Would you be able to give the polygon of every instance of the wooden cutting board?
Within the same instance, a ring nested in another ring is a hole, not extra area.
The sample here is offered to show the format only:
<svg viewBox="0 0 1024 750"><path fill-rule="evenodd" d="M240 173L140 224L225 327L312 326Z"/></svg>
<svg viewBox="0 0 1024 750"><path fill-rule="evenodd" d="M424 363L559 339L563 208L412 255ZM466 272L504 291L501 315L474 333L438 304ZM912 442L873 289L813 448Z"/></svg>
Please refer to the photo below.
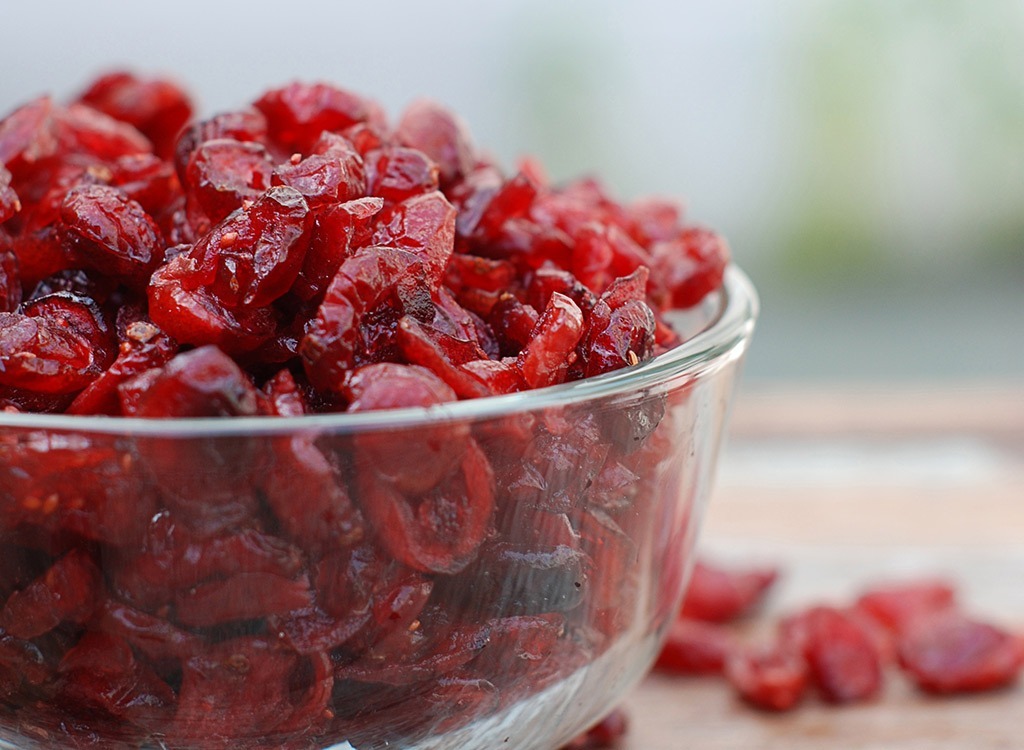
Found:
<svg viewBox="0 0 1024 750"><path fill-rule="evenodd" d="M958 386L838 389L745 389L738 401L701 542L704 557L725 562L768 562L780 564L784 574L765 611L747 629L766 629L777 616L814 603L845 603L872 582L924 574L948 576L957 583L969 611L1024 633L1024 383ZM762 714L738 702L727 685L717 679L651 675L625 702L632 724L622 750L750 749L781 750L848 748L893 749L1024 748L1024 685L993 694L939 699L919 695L894 669L878 701L851 707L831 707L811 697L796 711L782 715Z"/></svg>

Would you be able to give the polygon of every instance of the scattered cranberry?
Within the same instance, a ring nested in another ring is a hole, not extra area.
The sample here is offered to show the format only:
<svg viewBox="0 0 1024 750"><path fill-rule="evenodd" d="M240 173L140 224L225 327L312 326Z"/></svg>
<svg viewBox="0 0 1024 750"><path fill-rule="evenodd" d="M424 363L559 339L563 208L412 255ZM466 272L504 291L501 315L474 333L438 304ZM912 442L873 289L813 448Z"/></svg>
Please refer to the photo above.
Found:
<svg viewBox="0 0 1024 750"><path fill-rule="evenodd" d="M901 667L923 691L939 694L978 692L1000 688L1016 680L1024 664L1024 640L997 627L974 620L960 613L948 611L915 620L899 637L899 658Z"/></svg>
<svg viewBox="0 0 1024 750"><path fill-rule="evenodd" d="M683 617L711 622L727 622L749 613L757 607L778 576L778 572L772 568L760 568L745 570L729 570L697 561L679 614Z"/></svg>
<svg viewBox="0 0 1024 750"><path fill-rule="evenodd" d="M726 677L742 698L755 707L772 711L786 711L795 707L803 697L808 681L808 669L803 657L782 644L761 650L737 651L729 657L725 670Z"/></svg>

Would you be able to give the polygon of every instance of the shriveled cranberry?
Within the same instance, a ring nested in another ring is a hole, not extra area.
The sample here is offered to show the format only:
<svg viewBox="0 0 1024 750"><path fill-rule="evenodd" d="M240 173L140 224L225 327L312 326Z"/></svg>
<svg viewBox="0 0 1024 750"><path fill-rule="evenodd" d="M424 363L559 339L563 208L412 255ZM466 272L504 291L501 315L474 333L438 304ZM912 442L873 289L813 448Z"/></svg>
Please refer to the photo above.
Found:
<svg viewBox="0 0 1024 750"><path fill-rule="evenodd" d="M262 142L267 136L267 122L263 115L255 110L242 110L235 112L229 112L218 114L209 119L194 123L181 132L175 145L173 162L177 174L182 183L186 182L186 170L194 152L205 142L224 138L247 142Z"/></svg>
<svg viewBox="0 0 1024 750"><path fill-rule="evenodd" d="M304 560L301 550L281 539L251 528L201 537L195 534L173 514L166 510L153 515L135 548L122 554L113 565L112 585L120 597L138 606L155 610L168 603L176 591L189 589L205 582L227 578L244 572L273 574L286 579L294 578L301 570Z"/></svg>
<svg viewBox="0 0 1024 750"><path fill-rule="evenodd" d="M263 145L257 142L218 138L203 142L192 152L183 178L193 226L204 233L211 225L221 222L230 214L243 206L244 201L254 201L271 186L271 175L274 167L272 158Z"/></svg>
<svg viewBox="0 0 1024 750"><path fill-rule="evenodd" d="M738 650L738 644L734 635L721 625L685 618L678 618L672 625L655 665L656 669L679 674L718 674L722 673L728 660Z"/></svg>
<svg viewBox="0 0 1024 750"><path fill-rule="evenodd" d="M11 250L4 247L3 237L0 237L0 313L7 312L13 312L21 301L22 291L17 268L17 258Z"/></svg>
<svg viewBox="0 0 1024 750"><path fill-rule="evenodd" d="M654 244L651 251L654 266L652 270L661 279L671 295L672 305L682 308L691 307L699 302L709 293L721 285L724 271L729 259L729 249L722 238L709 230L696 227L691 227L682 231L677 238Z"/></svg>
<svg viewBox="0 0 1024 750"><path fill-rule="evenodd" d="M308 244L312 218L305 200L295 189L281 186L271 188L252 204L231 214L195 244L188 257L195 262L196 275L192 285L208 288L211 295L228 308L258 308L268 305L286 292L298 276Z"/></svg>
<svg viewBox="0 0 1024 750"><path fill-rule="evenodd" d="M52 629L64 621L82 623L91 615L97 604L100 591L101 577L99 569L88 553L81 549L75 549L63 556L39 578L25 588L10 595L0 614L0 627L15 637L27 639L36 637Z"/></svg>
<svg viewBox="0 0 1024 750"><path fill-rule="evenodd" d="M400 202L416 195L436 191L439 187L439 167L423 152L413 149L401 147L385 147L366 153L365 159L369 195L382 197L387 202Z"/></svg>
<svg viewBox="0 0 1024 750"><path fill-rule="evenodd" d="M727 661L725 672L729 681L744 700L755 707L773 711L786 711L795 707L803 697L809 681L808 670L800 654L784 645L776 645L760 650L736 651Z"/></svg>
<svg viewBox="0 0 1024 750"><path fill-rule="evenodd" d="M112 635L98 632L86 632L75 646L64 655L60 667L63 678L61 699L79 710L83 707L97 708L115 717L146 727L159 728L168 721L176 702L174 691L147 666L136 659L128 643Z"/></svg>
<svg viewBox="0 0 1024 750"><path fill-rule="evenodd" d="M422 257L432 288L439 288L452 253L454 239L456 211L441 192L430 192L387 207L376 219L376 227L371 239L371 244L399 247Z"/></svg>
<svg viewBox="0 0 1024 750"><path fill-rule="evenodd" d="M105 161L131 154L148 153L152 151L152 145L146 137L131 125L117 120L88 105L74 103L65 108L59 108L54 111L54 123L59 151L91 155Z"/></svg>
<svg viewBox="0 0 1024 750"><path fill-rule="evenodd" d="M257 637L243 637L222 642L191 658L184 665L178 704L172 733L177 736L199 740L212 735L251 739L270 737L275 730L302 729L304 724L322 721L333 679L328 664L319 658L301 656L268 639Z"/></svg>
<svg viewBox="0 0 1024 750"><path fill-rule="evenodd" d="M410 104L403 114L396 129L396 138L404 145L423 152L438 165L441 185L449 185L472 171L475 162L472 144L465 124L454 114L437 103L421 98Z"/></svg>
<svg viewBox="0 0 1024 750"><path fill-rule="evenodd" d="M39 161L53 155L57 149L57 142L53 132L52 119L54 105L49 96L43 96L25 104L9 114L0 122L0 161L16 176Z"/></svg>
<svg viewBox="0 0 1024 750"><path fill-rule="evenodd" d="M61 209L61 227L70 257L80 265L95 269L120 280L145 283L149 275L162 260L163 242L159 228L138 203L128 198L117 188L92 186L68 192Z"/></svg>
<svg viewBox="0 0 1024 750"><path fill-rule="evenodd" d="M273 184L292 187L304 196L311 208L316 209L361 198L366 194L366 177L362 157L344 137L331 133L324 133L314 146L315 153L303 159L293 159L277 167L273 174Z"/></svg>
<svg viewBox="0 0 1024 750"><path fill-rule="evenodd" d="M276 329L276 316L273 310L266 308L252 308L230 309L197 281L200 277L197 262L187 255L179 255L157 270L151 277L148 292L150 316L157 325L179 342L197 345L216 345L230 353L236 354L255 350L273 337Z"/></svg>
<svg viewBox="0 0 1024 750"><path fill-rule="evenodd" d="M390 430L376 434L370 432L359 435L355 442L358 463L368 471L375 472L402 493L416 494L430 491L459 464L470 432L466 425L454 424L406 431ZM429 407L456 400L456 395L443 381L422 367L381 362L356 369L346 385L345 394L349 400L349 411L354 412L411 407Z"/></svg>
<svg viewBox="0 0 1024 750"><path fill-rule="evenodd" d="M918 618L931 616L937 613L952 609L955 605L955 591L950 583L940 580L919 580L874 587L862 594L856 602L856 608L878 621L882 625L894 633L904 632Z"/></svg>
<svg viewBox="0 0 1024 750"><path fill-rule="evenodd" d="M815 607L782 622L782 635L784 643L805 655L811 679L826 700L835 703L846 703L867 700L876 696L882 688L880 655L870 636L857 621L840 610L828 607Z"/></svg>
<svg viewBox="0 0 1024 750"><path fill-rule="evenodd" d="M166 159L172 155L175 142L179 132L192 115L192 106L188 96L177 84L164 79L143 80L128 72L118 71L100 77L80 96L80 100L118 120L131 124L150 139L157 154Z"/></svg>
<svg viewBox="0 0 1024 750"><path fill-rule="evenodd" d="M21 211L22 206L17 194L11 185L12 178L10 173L0 160L0 224L2 224L19 212Z"/></svg>
<svg viewBox="0 0 1024 750"><path fill-rule="evenodd" d="M92 300L65 292L60 292L23 304L18 313L0 313L0 384L38 393L53 394L72 393L86 387L111 361L113 350L109 329L101 313Z"/></svg>
<svg viewBox="0 0 1024 750"><path fill-rule="evenodd" d="M323 131L339 132L370 117L370 110L366 102L359 96L324 83L305 84L296 82L281 88L268 91L255 103L255 107L266 117L269 136L289 152L308 153Z"/></svg>
<svg viewBox="0 0 1024 750"><path fill-rule="evenodd" d="M176 438L139 438L139 450L169 506L181 512L183 518L199 530L221 529L251 516L255 509L251 471L259 446L257 441L238 437ZM259 412L256 388L238 365L216 347L207 346L179 354L145 383L127 413L131 416L155 418L254 416ZM183 466L203 466L203 472L182 471ZM120 385L122 393L144 374Z"/></svg>
<svg viewBox="0 0 1024 750"><path fill-rule="evenodd" d="M584 324L582 312L570 298L555 292L549 300L546 309L538 321L528 344L518 355L517 365L524 380L530 387L537 388L562 382L569 368L576 359L575 349L583 333Z"/></svg>
<svg viewBox="0 0 1024 750"><path fill-rule="evenodd" d="M346 372L358 363L374 360L373 350L387 352L393 346L394 326L406 308L432 310L429 292L425 287L423 263L417 256L402 250L372 247L358 251L343 262L331 283L315 318L310 321L299 349L306 372L314 386L328 391L340 389ZM371 325L375 316L384 324L377 327Z"/></svg>
<svg viewBox="0 0 1024 750"><path fill-rule="evenodd" d="M302 299L311 300L323 294L344 260L359 247L368 245L372 218L383 208L383 199L369 197L346 202L321 210L315 217L309 249L304 259L302 268L292 289Z"/></svg>
<svg viewBox="0 0 1024 750"><path fill-rule="evenodd" d="M171 624L165 620L112 599L105 599L96 610L92 621L97 630L111 635L124 641L154 665L169 665L172 671L185 659L196 653L201 647L200 638Z"/></svg>
<svg viewBox="0 0 1024 750"><path fill-rule="evenodd" d="M410 567L427 572L456 573L470 563L489 531L494 507L493 475L488 460L474 441L468 440L460 465L450 476L428 492L407 496L370 467L360 473L358 501L380 542L394 557Z"/></svg>
<svg viewBox="0 0 1024 750"><path fill-rule="evenodd" d="M360 540L364 534L363 519L350 498L345 479L311 438L295 437L281 440L276 449L276 459L263 486L263 493L268 505L281 526L283 533L313 556Z"/></svg>
<svg viewBox="0 0 1024 750"><path fill-rule="evenodd" d="M718 623L730 621L748 614L761 603L778 576L778 571L773 568L727 569L697 561L681 609L681 615L688 618Z"/></svg>
<svg viewBox="0 0 1024 750"><path fill-rule="evenodd" d="M900 666L923 691L938 694L967 693L998 689L1016 681L1024 664L1024 644L1019 637L993 625L975 620L955 611L944 611L914 619L900 635L898 644Z"/></svg>
<svg viewBox="0 0 1024 750"><path fill-rule="evenodd" d="M101 375L82 391L68 407L68 413L116 415L120 413L118 390L120 384L144 371L164 365L177 353L178 344L151 321L137 308L123 307L119 313L118 324L119 351L116 359Z"/></svg>

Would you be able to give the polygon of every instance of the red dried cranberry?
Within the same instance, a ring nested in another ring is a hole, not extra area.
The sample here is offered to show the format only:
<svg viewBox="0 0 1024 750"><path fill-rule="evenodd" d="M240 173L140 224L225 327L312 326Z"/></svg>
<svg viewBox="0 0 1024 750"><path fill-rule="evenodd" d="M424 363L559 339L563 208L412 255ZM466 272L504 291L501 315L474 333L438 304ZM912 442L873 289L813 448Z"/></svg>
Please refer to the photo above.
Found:
<svg viewBox="0 0 1024 750"><path fill-rule="evenodd" d="M164 158L171 156L178 133L192 115L192 105L186 93L174 83L161 79L143 80L128 72L118 71L100 77L80 96L80 100L118 120L131 124L150 139L157 154Z"/></svg>
<svg viewBox="0 0 1024 750"><path fill-rule="evenodd" d="M894 633L899 633L907 629L917 618L926 617L955 607L955 593L951 584L940 580L920 580L875 587L861 595L857 600L856 608L878 621L882 625Z"/></svg>
<svg viewBox="0 0 1024 750"><path fill-rule="evenodd" d="M98 602L101 583L101 573L88 553L80 549L75 549L63 556L39 578L20 591L11 594L0 614L0 627L15 637L27 639L34 638L52 629L64 621L82 623L91 615Z"/></svg>
<svg viewBox="0 0 1024 750"><path fill-rule="evenodd" d="M254 109L219 114L207 120L195 123L185 129L179 136L175 145L174 156L174 168L182 183L186 182L186 170L194 152L205 142L223 138L247 142L262 142L267 136L267 123L262 114Z"/></svg>
<svg viewBox="0 0 1024 750"><path fill-rule="evenodd" d="M109 330L100 311L90 299L62 291L24 304L18 313L0 313L0 384L37 393L52 394L74 393L85 387L109 365L113 353Z"/></svg>
<svg viewBox="0 0 1024 750"><path fill-rule="evenodd" d="M339 132L355 124L366 120L370 115L369 108L363 99L351 93L323 83L310 84L292 83L283 88L267 91L254 105L266 118L269 136L288 152L309 153L323 131Z"/></svg>
<svg viewBox="0 0 1024 750"><path fill-rule="evenodd" d="M203 141L192 153L183 178L192 226L200 232L207 232L211 225L223 221L228 215L242 207L246 201L255 201L270 187L274 161L261 143L224 138Z"/></svg>
<svg viewBox="0 0 1024 750"><path fill-rule="evenodd" d="M759 605L778 575L777 570L770 568L756 568L745 570L730 570L709 565L703 562L696 562L681 610L681 616L711 622L727 622L747 614Z"/></svg>
<svg viewBox="0 0 1024 750"><path fill-rule="evenodd" d="M940 694L979 692L1001 688L1016 680L1024 664L1024 642L1018 637L992 625L974 620L955 611L945 611L913 619L899 637L899 661L903 669L923 691Z"/></svg>
<svg viewBox="0 0 1024 750"><path fill-rule="evenodd" d="M423 152L439 165L439 175L442 186L450 185L470 172L474 165L474 154L467 128L458 117L441 106L428 100L421 99L410 104L403 114L396 129L396 137L401 144Z"/></svg>
<svg viewBox="0 0 1024 750"><path fill-rule="evenodd" d="M385 147L367 153L365 157L368 191L370 195L382 197L386 202L399 202L420 194L436 191L439 187L439 167L421 151L400 147Z"/></svg>
<svg viewBox="0 0 1024 750"><path fill-rule="evenodd" d="M653 266L652 270L670 292L673 306L682 308L691 307L699 302L709 293L721 285L724 271L729 259L729 248L720 236L704 228L691 227L682 231L676 239L654 244L651 250Z"/></svg>
<svg viewBox="0 0 1024 750"><path fill-rule="evenodd" d="M330 205L358 199L364 196L367 188L365 172L362 157L344 137L332 133L324 133L314 146L315 153L301 160L294 157L288 162L277 167L273 174L273 184L291 186L304 196L311 208L315 210Z"/></svg>
<svg viewBox="0 0 1024 750"><path fill-rule="evenodd" d="M802 652L806 658L812 680L827 701L835 703L846 703L867 700L876 696L882 688L881 657L870 636L856 620L839 610L828 607L816 607L790 618L782 624L783 638L786 644Z"/></svg>
<svg viewBox="0 0 1024 750"><path fill-rule="evenodd" d="M783 645L776 645L763 650L737 651L727 661L726 674L730 682L745 701L758 708L774 711L787 711L796 706L802 698L808 683L807 667L799 654Z"/></svg>
<svg viewBox="0 0 1024 750"><path fill-rule="evenodd" d="M518 355L517 364L524 381L533 388L556 384L563 381L568 370L575 360L575 348L582 335L584 325L582 312L570 298L555 292L549 300L546 309L539 319L527 345Z"/></svg>
<svg viewBox="0 0 1024 750"><path fill-rule="evenodd" d="M672 624L664 646L659 654L655 665L656 669L679 674L718 674L722 673L729 658L737 649L737 642L731 632L720 625L691 619L679 618Z"/></svg>
<svg viewBox="0 0 1024 750"><path fill-rule="evenodd" d="M128 198L118 189L99 185L69 191L61 208L61 227L70 258L82 266L95 269L119 280L145 283L163 257L163 242L159 228L139 204Z"/></svg>
<svg viewBox="0 0 1024 750"><path fill-rule="evenodd" d="M312 217L305 199L293 188L280 186L271 188L252 204L231 214L195 244L188 257L195 262L195 277L191 285L207 288L211 295L228 308L259 308L268 305L288 291L298 274L308 246Z"/></svg>
<svg viewBox="0 0 1024 750"><path fill-rule="evenodd" d="M197 345L216 345L225 351L234 354L253 351L271 339L276 330L276 315L270 308L246 308L231 310L211 294L209 290L198 285L199 270L195 261L187 255L179 255L160 268L152 275L148 292L150 314L155 323L179 342Z"/></svg>
<svg viewBox="0 0 1024 750"><path fill-rule="evenodd" d="M360 473L358 501L364 514L370 522L380 542L389 553L409 567L426 572L455 573L469 564L489 532L494 505L493 477L487 458L474 441L469 439L459 467L436 487L427 492L407 496L370 466Z"/></svg>
<svg viewBox="0 0 1024 750"><path fill-rule="evenodd" d="M342 203L322 210L316 215L309 249L305 257L303 265L292 291L304 300L311 300L323 294L344 260L357 248L368 244L372 218L383 208L383 199L369 197Z"/></svg>

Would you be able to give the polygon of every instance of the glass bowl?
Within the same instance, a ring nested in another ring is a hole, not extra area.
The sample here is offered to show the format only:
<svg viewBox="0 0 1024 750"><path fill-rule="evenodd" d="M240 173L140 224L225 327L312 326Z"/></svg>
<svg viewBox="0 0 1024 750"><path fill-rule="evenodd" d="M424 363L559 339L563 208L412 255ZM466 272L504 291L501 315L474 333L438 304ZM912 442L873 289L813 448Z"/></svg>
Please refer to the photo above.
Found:
<svg viewBox="0 0 1024 750"><path fill-rule="evenodd" d="M327 748L447 750L502 747L552 750L600 718L649 668L683 593L740 362L753 330L758 300L747 277L730 267L721 293L676 323L701 332L674 350L636 366L591 379L530 392L415 409L298 417L162 420L0 414L0 747Z"/></svg>

